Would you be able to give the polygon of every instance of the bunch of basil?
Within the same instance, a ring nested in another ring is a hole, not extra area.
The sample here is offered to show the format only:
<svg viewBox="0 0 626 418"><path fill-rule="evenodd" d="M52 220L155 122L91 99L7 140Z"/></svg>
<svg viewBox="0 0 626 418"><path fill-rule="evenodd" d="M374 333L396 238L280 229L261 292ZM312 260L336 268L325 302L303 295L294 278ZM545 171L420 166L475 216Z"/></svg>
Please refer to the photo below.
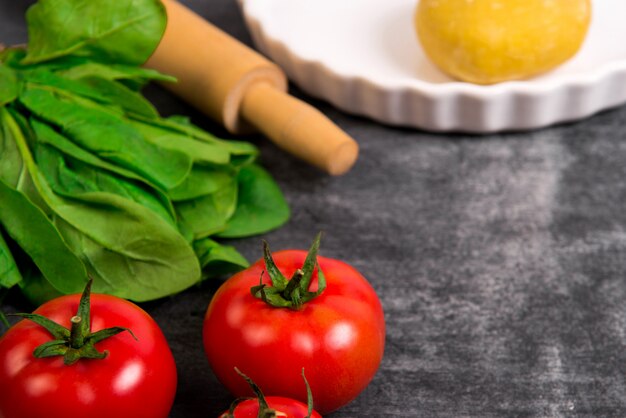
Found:
<svg viewBox="0 0 626 418"><path fill-rule="evenodd" d="M151 300L179 292L204 278L245 268L247 261L232 247L218 244L210 237L235 238L264 232L282 225L289 218L289 209L281 192L267 172L254 162L259 151L250 143L221 140L179 117L162 118L139 91L150 80L171 80L167 75L139 67L157 47L166 26L166 15L160 0L40 0L27 11L29 42L27 48L9 48L0 52L0 286L8 288L18 285L31 300L38 303L58 295L82 291L88 275L94 277L94 290L138 301Z"/></svg>

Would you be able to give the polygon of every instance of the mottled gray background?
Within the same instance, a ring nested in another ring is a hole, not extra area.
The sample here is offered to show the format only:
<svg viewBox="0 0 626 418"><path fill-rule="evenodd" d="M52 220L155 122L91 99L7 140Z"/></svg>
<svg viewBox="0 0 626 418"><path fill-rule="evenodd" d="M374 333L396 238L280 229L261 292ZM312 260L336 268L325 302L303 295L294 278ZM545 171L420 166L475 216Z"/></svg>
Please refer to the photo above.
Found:
<svg viewBox="0 0 626 418"><path fill-rule="evenodd" d="M354 169L343 177L330 178L288 156L261 137L248 137L262 148L262 162L275 176L293 209L293 218L284 228L264 236L274 248L306 248L317 230L327 230L321 254L350 262L370 279L383 301L388 329L386 354L378 375L360 397L331 417L457 417L524 416L557 417L626 416L626 210L626 108L613 109L581 122L525 133L478 136L436 134L386 127L362 118L347 115L292 88L293 93L317 106L358 141L362 152ZM232 400L215 379L204 360L200 336L203 313L219 282L210 282L171 298L143 305L161 325L170 342L179 367L179 390L171 416L183 418L217 416ZM234 0L189 0L184 2L240 40L251 43ZM23 13L29 1L0 0L0 40L8 43L26 41ZM168 93L154 87L147 92L163 113L191 113L196 123L219 132L218 128ZM260 236L233 242L251 261L260 255ZM20 297L11 293L6 310L27 309Z"/></svg>

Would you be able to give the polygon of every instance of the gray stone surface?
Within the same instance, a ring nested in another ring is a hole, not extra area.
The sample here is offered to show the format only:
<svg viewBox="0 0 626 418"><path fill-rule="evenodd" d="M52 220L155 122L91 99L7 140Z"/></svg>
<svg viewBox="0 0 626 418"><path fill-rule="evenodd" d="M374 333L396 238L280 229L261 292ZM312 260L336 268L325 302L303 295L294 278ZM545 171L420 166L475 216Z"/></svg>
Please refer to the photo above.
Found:
<svg viewBox="0 0 626 418"><path fill-rule="evenodd" d="M264 236L274 248L306 248L317 230L326 230L321 253L353 264L372 282L384 305L387 327L387 351L378 375L357 400L331 416L336 417L461 417L522 416L559 417L626 416L626 163L626 107L608 111L580 122L531 132L480 136L434 134L381 126L368 120L347 115L292 88L293 93L315 105L360 142L361 155L354 169L343 177L330 178L288 156L259 136L247 137L261 147L263 163L277 179L291 205L294 214L287 226ZM171 298L143 305L161 325L172 346L179 368L179 389L171 418L217 416L232 400L212 374L204 358L200 336L203 314L219 282L213 281ZM250 42L234 0L185 0L202 15L244 41ZM26 40L22 16L28 1L0 0L0 40L8 44ZM177 99L158 88L151 88L148 93L163 113L191 113L195 122L209 129L220 129ZM233 242L251 261L260 255L260 236ZM17 297L8 300L8 310L26 309L24 303Z"/></svg>

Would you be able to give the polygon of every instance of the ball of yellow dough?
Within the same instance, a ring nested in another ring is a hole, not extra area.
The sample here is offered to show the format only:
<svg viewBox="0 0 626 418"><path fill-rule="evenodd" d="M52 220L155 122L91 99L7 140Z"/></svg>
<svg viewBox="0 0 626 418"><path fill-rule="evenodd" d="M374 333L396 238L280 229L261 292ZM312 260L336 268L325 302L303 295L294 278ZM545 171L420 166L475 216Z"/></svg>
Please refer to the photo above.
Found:
<svg viewBox="0 0 626 418"><path fill-rule="evenodd" d="M457 79L479 84L488 84L523 79L543 73L556 67L572 57L580 48L587 34L591 16L591 0L420 0L415 11L415 22L418 38L427 56L444 72Z"/></svg>

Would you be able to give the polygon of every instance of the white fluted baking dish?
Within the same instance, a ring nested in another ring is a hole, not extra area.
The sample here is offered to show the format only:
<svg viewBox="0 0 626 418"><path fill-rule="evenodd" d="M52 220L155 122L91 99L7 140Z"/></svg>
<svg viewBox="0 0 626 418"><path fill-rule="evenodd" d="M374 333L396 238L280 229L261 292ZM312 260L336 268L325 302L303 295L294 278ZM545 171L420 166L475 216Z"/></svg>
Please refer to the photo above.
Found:
<svg viewBox="0 0 626 418"><path fill-rule="evenodd" d="M416 0L238 0L247 26L258 49L280 65L295 84L311 95L320 98L349 113L365 116L386 124L438 131L461 131L483 133L507 130L525 130L583 118L626 102L626 0L594 0L590 31L582 48L574 58L550 73L528 80L481 86L452 80L435 68L425 56L416 38L413 23Z"/></svg>

